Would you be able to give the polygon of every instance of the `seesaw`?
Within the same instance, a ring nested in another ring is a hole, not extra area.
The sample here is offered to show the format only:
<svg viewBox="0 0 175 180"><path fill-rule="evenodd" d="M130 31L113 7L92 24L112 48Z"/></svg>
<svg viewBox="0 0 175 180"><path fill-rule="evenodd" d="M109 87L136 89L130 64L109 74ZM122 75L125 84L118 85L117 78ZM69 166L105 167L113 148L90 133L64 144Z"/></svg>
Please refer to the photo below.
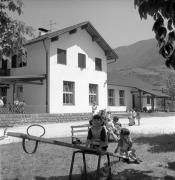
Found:
<svg viewBox="0 0 175 180"><path fill-rule="evenodd" d="M8 131L7 136L10 136L18 138L22 138L22 145L25 152L31 154L36 152L38 145L39 142L44 143L55 145L62 146L75 149L78 149L78 151L74 151L72 157L71 168L70 166L69 180L71 180L73 167L75 155L77 153L82 153L83 157L84 168L85 176L85 180L86 178L86 165L85 154L89 154L96 155L98 156L98 160L97 171L96 179L99 179L100 177L100 167L101 157L105 155L107 156L108 165L109 171L109 176L111 179L111 173L110 156L111 156L119 158L124 158L124 157L117 154L114 154L110 152L97 150L95 149L85 147L85 146L68 143L56 140L43 138L44 137L39 137L26 134L22 133L9 132ZM36 143L33 151L30 153L26 150L25 141L26 139L29 140L35 141Z"/></svg>
<svg viewBox="0 0 175 180"><path fill-rule="evenodd" d="M106 154L110 154L108 155L111 156L119 158L123 158L123 156L121 156L118 154L114 154L110 152L97 150L96 149L88 148L84 146L68 143L56 140L49 139L35 136L29 135L22 133L9 132L8 131L7 136L17 137L15 138L22 138L24 142L25 140L26 139L38 142L50 144L55 145L63 146L71 148L76 149L87 151L93 152L96 153L100 153L104 155Z"/></svg>

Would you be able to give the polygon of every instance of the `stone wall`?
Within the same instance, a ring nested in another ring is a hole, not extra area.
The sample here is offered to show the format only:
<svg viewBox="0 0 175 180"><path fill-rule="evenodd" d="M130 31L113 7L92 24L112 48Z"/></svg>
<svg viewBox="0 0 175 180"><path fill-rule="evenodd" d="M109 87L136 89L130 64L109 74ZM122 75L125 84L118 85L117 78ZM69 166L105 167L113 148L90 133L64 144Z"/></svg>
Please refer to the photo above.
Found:
<svg viewBox="0 0 175 180"><path fill-rule="evenodd" d="M46 114L0 114L0 127L8 126L21 125L26 124L43 123L59 123L63 122L80 121L88 121L91 119L92 115L91 113L73 113L55 114L50 114L44 113Z"/></svg>

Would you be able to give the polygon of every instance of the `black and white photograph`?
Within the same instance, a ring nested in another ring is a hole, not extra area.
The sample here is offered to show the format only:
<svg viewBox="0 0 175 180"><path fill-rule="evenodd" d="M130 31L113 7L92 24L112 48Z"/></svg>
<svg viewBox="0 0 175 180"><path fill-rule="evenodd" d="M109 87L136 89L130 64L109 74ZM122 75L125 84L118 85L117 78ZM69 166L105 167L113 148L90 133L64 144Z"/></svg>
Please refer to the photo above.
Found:
<svg viewBox="0 0 175 180"><path fill-rule="evenodd" d="M0 0L0 180L175 180L175 0Z"/></svg>

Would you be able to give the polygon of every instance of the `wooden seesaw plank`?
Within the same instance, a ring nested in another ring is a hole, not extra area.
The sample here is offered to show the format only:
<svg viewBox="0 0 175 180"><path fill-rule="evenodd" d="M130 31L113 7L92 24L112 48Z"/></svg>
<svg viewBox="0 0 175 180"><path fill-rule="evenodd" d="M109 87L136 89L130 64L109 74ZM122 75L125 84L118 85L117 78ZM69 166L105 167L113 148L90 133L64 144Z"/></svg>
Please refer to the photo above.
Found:
<svg viewBox="0 0 175 180"><path fill-rule="evenodd" d="M9 132L8 131L7 136L10 136L18 138L26 139L40 142L49 144L62 146L76 149L87 151L98 154L106 155L107 153L110 157L111 156L119 158L123 158L125 157L118 155L120 154L114 154L110 152L105 151L101 151L90 148L86 148L88 147L73 144L60 141L49 139L44 138L35 136L29 135L22 133Z"/></svg>

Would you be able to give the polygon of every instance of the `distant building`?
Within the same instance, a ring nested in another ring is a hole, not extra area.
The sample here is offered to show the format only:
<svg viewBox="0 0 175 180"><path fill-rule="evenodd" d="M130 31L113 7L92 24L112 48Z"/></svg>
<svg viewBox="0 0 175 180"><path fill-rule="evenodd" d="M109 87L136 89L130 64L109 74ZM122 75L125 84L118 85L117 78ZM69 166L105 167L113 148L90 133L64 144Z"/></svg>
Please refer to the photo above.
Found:
<svg viewBox="0 0 175 180"><path fill-rule="evenodd" d="M154 90L154 87L149 84L145 82L143 82L137 79L134 79L130 77L124 77L120 76L113 71L108 74L108 110L111 111L127 111L127 109L132 108L140 110L145 110L143 109L152 110L157 110L155 109L161 110L165 110L165 102L168 97L169 99L169 96L162 92L158 90ZM163 102L163 107L161 107L159 103L158 103L161 98Z"/></svg>

